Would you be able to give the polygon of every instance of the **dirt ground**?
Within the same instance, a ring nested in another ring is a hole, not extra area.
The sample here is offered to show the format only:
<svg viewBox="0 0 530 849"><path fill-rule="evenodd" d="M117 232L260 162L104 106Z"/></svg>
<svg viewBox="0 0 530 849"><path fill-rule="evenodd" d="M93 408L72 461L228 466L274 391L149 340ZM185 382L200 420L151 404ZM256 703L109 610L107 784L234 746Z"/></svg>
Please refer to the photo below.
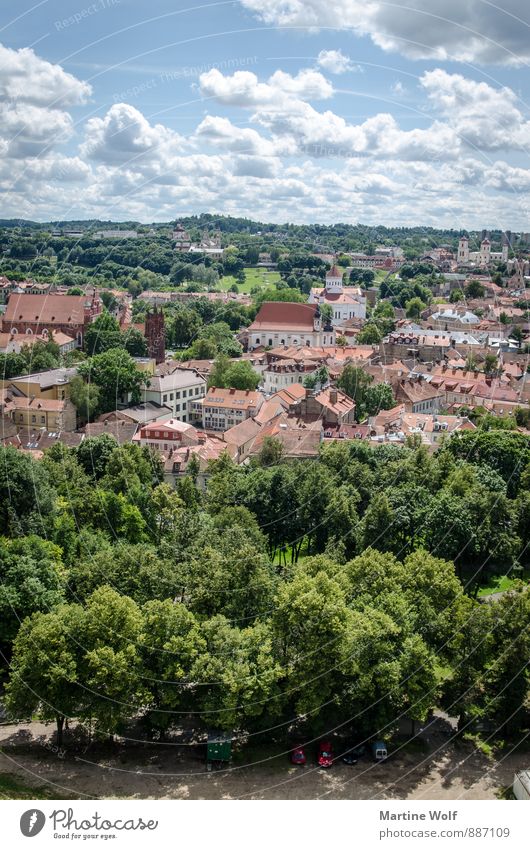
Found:
<svg viewBox="0 0 530 849"><path fill-rule="evenodd" d="M229 769L208 773L205 768L202 750L190 745L164 745L150 744L121 747L73 747L65 744L66 751L57 752L53 742L53 726L32 723L0 726L0 772L14 776L26 785L45 788L59 797L102 798L215 799L495 799L504 788L512 784L514 772L528 766L530 755L525 751L506 751L493 758L487 758L468 743L454 742L447 724L436 723L410 743L404 740L391 748L389 760L382 764L374 764L366 757L350 768L339 760L328 770L320 770L311 761L304 767L292 767L286 754L242 749ZM314 747L307 747L312 757Z"/></svg>

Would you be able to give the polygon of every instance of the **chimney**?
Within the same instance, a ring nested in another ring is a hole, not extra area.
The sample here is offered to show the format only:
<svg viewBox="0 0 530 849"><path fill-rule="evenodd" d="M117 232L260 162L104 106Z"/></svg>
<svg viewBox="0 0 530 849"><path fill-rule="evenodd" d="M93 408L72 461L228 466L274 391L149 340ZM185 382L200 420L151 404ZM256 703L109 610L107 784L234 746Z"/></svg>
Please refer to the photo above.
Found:
<svg viewBox="0 0 530 849"><path fill-rule="evenodd" d="M329 399L331 404L334 405L337 403L338 397L337 388L332 388L334 389L330 389L329 395Z"/></svg>

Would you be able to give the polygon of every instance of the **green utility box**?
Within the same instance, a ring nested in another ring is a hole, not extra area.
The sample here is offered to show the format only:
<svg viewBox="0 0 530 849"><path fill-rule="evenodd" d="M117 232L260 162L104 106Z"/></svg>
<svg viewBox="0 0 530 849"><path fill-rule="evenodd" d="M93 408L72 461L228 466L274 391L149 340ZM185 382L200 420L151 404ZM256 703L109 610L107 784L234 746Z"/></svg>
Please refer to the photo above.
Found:
<svg viewBox="0 0 530 849"><path fill-rule="evenodd" d="M232 742L232 738L228 735L217 732L211 732L208 734L207 747L207 755L206 759L208 772L215 768L219 768L230 762L231 758Z"/></svg>

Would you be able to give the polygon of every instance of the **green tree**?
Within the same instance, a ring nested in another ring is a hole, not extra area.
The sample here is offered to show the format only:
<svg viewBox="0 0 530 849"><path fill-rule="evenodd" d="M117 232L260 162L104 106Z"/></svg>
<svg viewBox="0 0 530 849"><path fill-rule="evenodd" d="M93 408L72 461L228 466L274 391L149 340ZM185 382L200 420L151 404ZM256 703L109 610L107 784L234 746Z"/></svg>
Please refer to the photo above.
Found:
<svg viewBox="0 0 530 849"><path fill-rule="evenodd" d="M77 374L70 382L70 399L74 405L81 420L86 421L91 421L100 403L100 389L95 383L87 383Z"/></svg>
<svg viewBox="0 0 530 849"><path fill-rule="evenodd" d="M100 412L107 412L115 409L122 400L126 402L130 399L132 403L139 403L141 396L141 388L145 382L145 375L137 369L135 362L127 352L120 348L113 348L95 356L85 362L80 363L78 369L79 373L87 383L95 383L100 388Z"/></svg>
<svg viewBox="0 0 530 849"><path fill-rule="evenodd" d="M268 624L259 622L251 626L240 629L232 626L223 616L216 616L204 622L201 629L207 650L202 651L192 669L192 678L198 685L195 702L200 709L200 717L205 726L214 726L228 731L269 720L279 714L281 708L279 683L282 675L282 670L275 656L273 637Z"/></svg>
<svg viewBox="0 0 530 849"><path fill-rule="evenodd" d="M181 720L181 714L187 706L192 708L194 699L190 691L189 683L192 679L192 671L198 660L206 651L206 644L195 616L182 604L176 603L171 599L149 601L143 606L144 623L146 638L141 648L143 665L149 671L152 708L149 714L149 723L163 732L172 724L178 724Z"/></svg>
<svg viewBox="0 0 530 849"><path fill-rule="evenodd" d="M476 279L472 279L474 280L470 280L465 289L465 294L466 298L472 299L476 299L483 298L485 293L484 287L480 281Z"/></svg>
<svg viewBox="0 0 530 849"><path fill-rule="evenodd" d="M49 484L45 469L42 465L34 462L31 457L10 446L6 447L0 446L0 532L8 536L22 534L26 528L45 532L54 511L54 493Z"/></svg>
<svg viewBox="0 0 530 849"><path fill-rule="evenodd" d="M57 729L57 745L62 746L65 720L78 715L82 697L82 691L78 684L78 663L79 647L75 640L81 612L79 607L63 605L51 613L37 613L24 620L14 642L9 681L6 686L5 705L9 714L17 719L30 719L36 713L42 721L55 721Z"/></svg>
<svg viewBox="0 0 530 849"><path fill-rule="evenodd" d="M141 648L144 641L144 624L141 610L132 599L121 595L107 586L100 586L88 599L80 620L76 636L83 651L78 663L79 677L85 688L85 699L80 712L81 717L90 723L94 722L97 732L112 735L118 730L122 722L140 712L149 704L150 695L143 682Z"/></svg>
<svg viewBox="0 0 530 849"><path fill-rule="evenodd" d="M0 641L5 647L14 639L21 621L33 612L50 610L64 600L66 574L62 561L59 547L35 535L13 540L0 539Z"/></svg>
<svg viewBox="0 0 530 849"><path fill-rule="evenodd" d="M363 329L357 333L356 337L358 344L376 345L383 339L383 335L379 327L374 323L367 323Z"/></svg>
<svg viewBox="0 0 530 849"><path fill-rule="evenodd" d="M418 297L414 297L406 302L405 306L406 312L406 317L414 319L420 319L422 311L426 309L426 304Z"/></svg>

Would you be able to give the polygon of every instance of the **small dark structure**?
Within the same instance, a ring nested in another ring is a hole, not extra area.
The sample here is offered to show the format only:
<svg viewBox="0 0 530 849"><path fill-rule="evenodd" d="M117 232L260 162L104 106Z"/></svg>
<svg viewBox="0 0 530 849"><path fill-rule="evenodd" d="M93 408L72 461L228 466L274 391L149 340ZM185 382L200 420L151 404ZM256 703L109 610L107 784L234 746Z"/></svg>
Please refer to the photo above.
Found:
<svg viewBox="0 0 530 849"><path fill-rule="evenodd" d="M165 330L164 315L162 309L158 310L155 305L154 310L146 314L145 327L145 337L147 341L149 357L153 358L159 364L165 361Z"/></svg>
<svg viewBox="0 0 530 849"><path fill-rule="evenodd" d="M232 737L216 730L208 733L206 762L207 764L207 770L210 771L214 768L220 768L230 762L232 753Z"/></svg>

